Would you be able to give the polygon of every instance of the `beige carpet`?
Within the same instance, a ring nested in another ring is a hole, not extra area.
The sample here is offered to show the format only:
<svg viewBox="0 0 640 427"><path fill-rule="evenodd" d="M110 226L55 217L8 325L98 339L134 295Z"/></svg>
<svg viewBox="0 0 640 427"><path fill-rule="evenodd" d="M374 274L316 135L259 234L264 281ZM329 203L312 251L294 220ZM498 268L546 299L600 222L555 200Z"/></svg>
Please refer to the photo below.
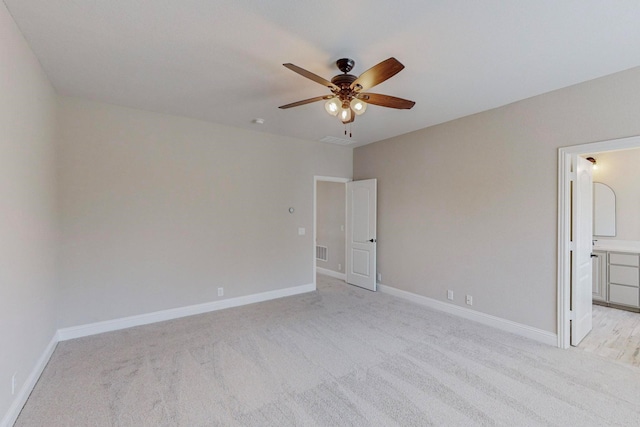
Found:
<svg viewBox="0 0 640 427"><path fill-rule="evenodd" d="M319 275L318 292L60 343L15 425L20 426L306 426L318 425L391 426L550 425L571 426L640 425L640 369L583 352L556 349L419 306L387 295L362 290Z"/></svg>

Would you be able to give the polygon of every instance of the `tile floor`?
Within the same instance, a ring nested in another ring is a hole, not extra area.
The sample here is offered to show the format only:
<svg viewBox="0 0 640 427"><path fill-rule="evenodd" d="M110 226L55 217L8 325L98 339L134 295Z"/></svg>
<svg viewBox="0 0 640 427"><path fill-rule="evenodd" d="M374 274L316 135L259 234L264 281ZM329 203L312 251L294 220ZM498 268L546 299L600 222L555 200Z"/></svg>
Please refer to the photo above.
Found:
<svg viewBox="0 0 640 427"><path fill-rule="evenodd" d="M632 312L593 304L593 329L576 348L599 355L606 358L640 367L640 313Z"/></svg>

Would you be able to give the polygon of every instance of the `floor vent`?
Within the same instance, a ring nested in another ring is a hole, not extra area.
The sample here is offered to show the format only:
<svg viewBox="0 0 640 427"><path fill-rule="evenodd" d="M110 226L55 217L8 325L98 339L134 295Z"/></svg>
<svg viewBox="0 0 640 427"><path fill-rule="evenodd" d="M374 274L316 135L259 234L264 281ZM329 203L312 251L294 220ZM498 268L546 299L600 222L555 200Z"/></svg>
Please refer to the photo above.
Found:
<svg viewBox="0 0 640 427"><path fill-rule="evenodd" d="M328 261L328 248L324 246L320 246L316 245L316 259L319 260L324 261Z"/></svg>

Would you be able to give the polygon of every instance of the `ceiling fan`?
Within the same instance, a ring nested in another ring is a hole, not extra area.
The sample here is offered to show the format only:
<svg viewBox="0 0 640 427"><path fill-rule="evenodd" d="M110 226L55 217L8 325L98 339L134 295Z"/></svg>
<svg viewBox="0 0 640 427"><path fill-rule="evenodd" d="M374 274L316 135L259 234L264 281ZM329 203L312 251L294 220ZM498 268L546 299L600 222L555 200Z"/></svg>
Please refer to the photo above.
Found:
<svg viewBox="0 0 640 427"><path fill-rule="evenodd" d="M397 109L411 109L416 102L387 95L363 92L385 81L400 72L405 66L392 57L374 66L357 77L348 73L354 68L355 61L348 58L343 58L336 61L336 65L343 73L335 76L329 81L317 75L290 63L282 64L287 68L307 78L325 86L330 90L331 94L316 97L280 106L282 110L324 100L326 101L325 108L330 115L337 116L345 124L355 121L355 116L364 113L368 104Z"/></svg>

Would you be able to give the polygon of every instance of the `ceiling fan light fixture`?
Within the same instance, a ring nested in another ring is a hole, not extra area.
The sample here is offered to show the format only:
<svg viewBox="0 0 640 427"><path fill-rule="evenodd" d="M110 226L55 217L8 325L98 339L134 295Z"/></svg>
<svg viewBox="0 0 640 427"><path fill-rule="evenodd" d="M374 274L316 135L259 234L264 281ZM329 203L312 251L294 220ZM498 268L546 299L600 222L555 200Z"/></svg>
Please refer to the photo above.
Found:
<svg viewBox="0 0 640 427"><path fill-rule="evenodd" d="M353 116L351 108L348 107L344 108L344 106L340 112L340 120L344 123L348 123L353 120L352 119Z"/></svg>
<svg viewBox="0 0 640 427"><path fill-rule="evenodd" d="M356 115L360 115L364 113L366 111L367 105L366 103L361 100L357 98L353 98L350 103L350 106L353 111Z"/></svg>
<svg viewBox="0 0 640 427"><path fill-rule="evenodd" d="M335 116L340 112L341 105L340 101L336 98L332 98L325 103L325 108L328 114Z"/></svg>

